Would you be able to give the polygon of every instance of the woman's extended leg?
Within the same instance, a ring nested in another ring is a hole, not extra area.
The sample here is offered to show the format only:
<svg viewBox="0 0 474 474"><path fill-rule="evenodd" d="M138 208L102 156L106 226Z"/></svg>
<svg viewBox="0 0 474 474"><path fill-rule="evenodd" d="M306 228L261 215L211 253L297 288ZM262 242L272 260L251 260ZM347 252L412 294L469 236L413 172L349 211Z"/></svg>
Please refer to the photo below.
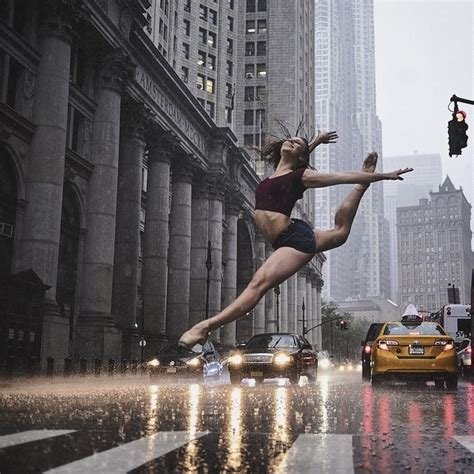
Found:
<svg viewBox="0 0 474 474"><path fill-rule="evenodd" d="M236 299L224 309L216 315L208 319L198 323L180 337L180 342L191 348L197 342L205 338L207 333L225 324L233 321L243 316L254 308L267 291L278 284L284 281L299 270L313 258L315 254L310 254L304 253L289 247L281 247L274 252L263 264L257 271L248 285Z"/></svg>
<svg viewBox="0 0 474 474"><path fill-rule="evenodd" d="M353 221L355 217L358 207L363 196L369 185L363 185L359 184L347 195L337 210L335 216L335 227L331 229L315 229L315 239L318 252L326 251L340 246L345 243L349 235ZM365 159L362 166L362 171L371 172L375 171L377 160L377 153L371 153Z"/></svg>

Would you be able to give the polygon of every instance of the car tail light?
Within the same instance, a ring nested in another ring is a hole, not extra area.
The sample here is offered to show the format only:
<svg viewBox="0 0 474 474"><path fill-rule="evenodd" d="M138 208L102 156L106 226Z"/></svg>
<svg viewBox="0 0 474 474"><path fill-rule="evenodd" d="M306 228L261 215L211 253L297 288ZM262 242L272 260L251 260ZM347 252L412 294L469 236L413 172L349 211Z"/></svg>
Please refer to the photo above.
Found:
<svg viewBox="0 0 474 474"><path fill-rule="evenodd" d="M471 354L472 352L472 347L467 347L466 352L466 353Z"/></svg>
<svg viewBox="0 0 474 474"><path fill-rule="evenodd" d="M443 349L443 351L448 351L453 349L454 348L454 344L452 341L444 340L438 340L433 344L436 346L444 346Z"/></svg>
<svg viewBox="0 0 474 474"><path fill-rule="evenodd" d="M369 345L365 345L364 350L365 353L368 354L371 352L371 346Z"/></svg>
<svg viewBox="0 0 474 474"><path fill-rule="evenodd" d="M389 346L397 346L399 345L398 341L392 340L381 340L379 341L378 342L378 346L380 349L388 351L389 350Z"/></svg>

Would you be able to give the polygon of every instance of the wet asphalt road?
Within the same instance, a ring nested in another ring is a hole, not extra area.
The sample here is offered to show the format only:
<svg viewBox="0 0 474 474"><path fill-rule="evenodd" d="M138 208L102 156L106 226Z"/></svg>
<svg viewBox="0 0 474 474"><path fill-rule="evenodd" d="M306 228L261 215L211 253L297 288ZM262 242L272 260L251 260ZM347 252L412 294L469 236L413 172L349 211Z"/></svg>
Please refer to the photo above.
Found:
<svg viewBox="0 0 474 474"><path fill-rule="evenodd" d="M374 389L360 380L360 373L335 372L319 376L317 383L286 386L267 384L253 387L222 384L173 384L156 383L145 378L88 379L41 381L19 384L2 384L0 395L0 473L41 472L57 468L54 472L349 472L474 472L474 384L461 382L457 391L441 390L429 385L408 386L398 385Z"/></svg>

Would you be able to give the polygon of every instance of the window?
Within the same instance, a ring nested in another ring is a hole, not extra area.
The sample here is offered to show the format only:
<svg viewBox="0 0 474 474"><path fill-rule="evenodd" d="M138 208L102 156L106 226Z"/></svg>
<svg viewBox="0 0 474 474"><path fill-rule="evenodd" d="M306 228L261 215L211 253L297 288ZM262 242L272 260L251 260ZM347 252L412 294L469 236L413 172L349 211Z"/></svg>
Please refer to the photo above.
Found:
<svg viewBox="0 0 474 474"><path fill-rule="evenodd" d="M209 9L209 20L213 25L217 25L217 12L215 10Z"/></svg>
<svg viewBox="0 0 474 474"><path fill-rule="evenodd" d="M208 11L207 7L202 5L200 5L199 8L199 18L202 20L207 21Z"/></svg>
<svg viewBox="0 0 474 474"><path fill-rule="evenodd" d="M266 53L266 42L264 41L261 41L257 42L257 54L258 56L265 55Z"/></svg>
<svg viewBox="0 0 474 474"><path fill-rule="evenodd" d="M228 21L228 30L232 32L233 30L234 32L234 20L233 18L229 16L227 19Z"/></svg>
<svg viewBox="0 0 474 474"><path fill-rule="evenodd" d="M232 84L228 83L227 82L225 87L226 91L226 98L232 98L233 93L233 89Z"/></svg>
<svg viewBox="0 0 474 474"><path fill-rule="evenodd" d="M216 38L217 38L216 34L212 32L208 32L208 38L207 42L209 46L216 47Z"/></svg>
<svg viewBox="0 0 474 474"><path fill-rule="evenodd" d="M244 92L244 100L247 101L251 101L255 100L254 87L245 87Z"/></svg>
<svg viewBox="0 0 474 474"><path fill-rule="evenodd" d="M215 83L214 79L208 78L206 82L206 91L211 94L214 94L214 91Z"/></svg>
<svg viewBox="0 0 474 474"><path fill-rule="evenodd" d="M215 114L215 104L212 102L208 102L210 101L206 102L206 108L205 106L206 111L211 118L214 118Z"/></svg>
<svg viewBox="0 0 474 474"><path fill-rule="evenodd" d="M265 100L266 96L266 90L265 86L257 86L256 89L256 95L255 99L261 101L261 100Z"/></svg>
<svg viewBox="0 0 474 474"><path fill-rule="evenodd" d="M233 75L233 62L231 61L227 61L226 66L226 71L227 75L232 77Z"/></svg>
<svg viewBox="0 0 474 474"><path fill-rule="evenodd" d="M267 9L267 4L266 0L258 0L258 6L257 8L258 12L265 12Z"/></svg>
<svg viewBox="0 0 474 474"><path fill-rule="evenodd" d="M216 66L216 57L210 54L208 54L207 59L207 65L208 69L213 70L215 70Z"/></svg>
<svg viewBox="0 0 474 474"><path fill-rule="evenodd" d="M189 79L189 70L188 68L183 66L181 69L181 79L184 81L182 82L188 83Z"/></svg>
<svg viewBox="0 0 474 474"><path fill-rule="evenodd" d="M198 52L198 57L197 62L198 66L204 66L206 62L206 53L200 50Z"/></svg>
<svg viewBox="0 0 474 474"><path fill-rule="evenodd" d="M254 77L255 71L255 65L253 64L246 64L245 67L245 77L248 79L250 79Z"/></svg>
<svg viewBox="0 0 474 474"><path fill-rule="evenodd" d="M256 1L254 0L247 0L246 3L246 12L249 13L255 12L256 8Z"/></svg>
<svg viewBox="0 0 474 474"><path fill-rule="evenodd" d="M254 125L254 111L253 109L251 110L245 110L244 113L244 125Z"/></svg>
<svg viewBox="0 0 474 474"><path fill-rule="evenodd" d="M252 34L256 32L255 25L255 20L249 20L247 21L246 22L246 34Z"/></svg>
<svg viewBox="0 0 474 474"><path fill-rule="evenodd" d="M204 88L204 84L205 78L203 75L199 74L197 74L197 88L201 90L205 89Z"/></svg>
<svg viewBox="0 0 474 474"><path fill-rule="evenodd" d="M75 151L83 155L83 145L85 132L85 117L77 110L72 107L69 107L68 112L68 124L67 129L66 146Z"/></svg>
<svg viewBox="0 0 474 474"><path fill-rule="evenodd" d="M244 134L244 145L246 146L250 146L254 145L254 135L252 134Z"/></svg>
<svg viewBox="0 0 474 474"><path fill-rule="evenodd" d="M190 21L185 19L183 21L183 30L185 35L188 36L190 35Z"/></svg>
<svg viewBox="0 0 474 474"><path fill-rule="evenodd" d="M199 28L199 42L202 44L206 44L207 36L207 32L205 29L201 28Z"/></svg>
<svg viewBox="0 0 474 474"><path fill-rule="evenodd" d="M227 38L227 52L231 54L233 53L233 40L229 38Z"/></svg>
<svg viewBox="0 0 474 474"><path fill-rule="evenodd" d="M266 33L267 29L267 23L266 19L260 19L258 20L257 21L257 31L259 34L262 33Z"/></svg>
<svg viewBox="0 0 474 474"><path fill-rule="evenodd" d="M234 8L234 0L228 0L228 5L229 9L233 10Z"/></svg>
<svg viewBox="0 0 474 474"><path fill-rule="evenodd" d="M189 12L191 12L191 0L185 0L184 7L184 11Z"/></svg>
<svg viewBox="0 0 474 474"><path fill-rule="evenodd" d="M264 63L260 63L262 64L257 64L257 77L262 78L266 78L267 74L266 69L266 64Z"/></svg>
<svg viewBox="0 0 474 474"><path fill-rule="evenodd" d="M225 107L225 117L226 123L231 124L232 122L232 108L230 107Z"/></svg>
<svg viewBox="0 0 474 474"><path fill-rule="evenodd" d="M189 44L185 43L182 43L182 52L185 59L189 59Z"/></svg>
<svg viewBox="0 0 474 474"><path fill-rule="evenodd" d="M255 54L255 43L253 42L246 42L246 46L245 53L246 56L254 56Z"/></svg>

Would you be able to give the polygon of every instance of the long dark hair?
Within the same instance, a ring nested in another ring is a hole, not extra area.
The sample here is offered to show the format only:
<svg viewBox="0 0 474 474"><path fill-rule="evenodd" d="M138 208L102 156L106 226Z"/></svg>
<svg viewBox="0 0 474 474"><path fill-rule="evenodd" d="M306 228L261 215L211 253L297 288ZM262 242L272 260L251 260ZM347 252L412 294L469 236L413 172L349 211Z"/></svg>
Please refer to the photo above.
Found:
<svg viewBox="0 0 474 474"><path fill-rule="evenodd" d="M285 137L283 139L273 136L260 148L256 147L251 147L260 153L262 160L271 165L276 169L281 159L281 150L283 143L293 136L297 136L303 140L306 146L302 154L303 159L299 159L295 169L304 168L312 168L309 162L310 156L310 152L308 142L308 138L305 136L299 136L300 133L307 135L304 131L302 121L298 126L294 135L292 135L287 127L283 123L279 122L278 123Z"/></svg>

